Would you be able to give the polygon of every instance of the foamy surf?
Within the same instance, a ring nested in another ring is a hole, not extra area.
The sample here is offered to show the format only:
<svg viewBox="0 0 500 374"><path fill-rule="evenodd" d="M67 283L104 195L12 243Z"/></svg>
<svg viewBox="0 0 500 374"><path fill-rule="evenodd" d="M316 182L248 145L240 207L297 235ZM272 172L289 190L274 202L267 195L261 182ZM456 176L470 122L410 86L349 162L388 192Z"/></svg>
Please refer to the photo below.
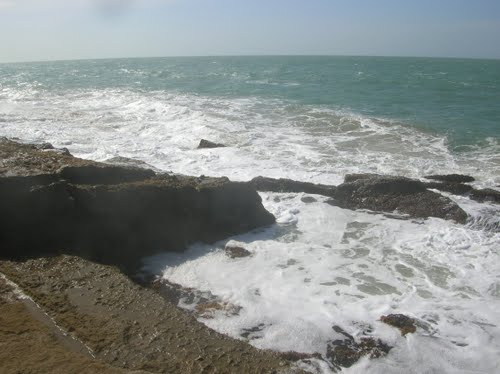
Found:
<svg viewBox="0 0 500 374"><path fill-rule="evenodd" d="M76 156L102 161L117 156L135 158L161 169L185 174L225 176L235 180L248 180L257 175L272 177L283 177L329 184L339 184L347 173L369 172L417 177L442 171L474 174L479 186L490 186L500 182L498 160L499 146L493 139L488 147L457 155L449 151L445 137L424 133L393 121L366 117L343 110L335 110L309 105L298 105L282 100L264 100L254 97L239 99L215 98L163 92L137 92L119 89L83 90L53 94L27 88L13 90L9 88L1 91L6 98L0 102L0 134L35 142L49 141L56 146L66 147ZM210 150L195 150L200 138L206 138L229 145L226 149Z"/></svg>
<svg viewBox="0 0 500 374"><path fill-rule="evenodd" d="M250 258L230 259L223 250L226 240L212 246L199 244L190 247L184 254L165 254L146 259L146 269L161 275L168 281L216 295L226 302L242 308L236 316L217 313L202 319L208 326L239 339L245 339L258 348L326 354L327 343L342 337L331 328L337 325L356 338L366 330L395 347L387 357L374 360L362 360L347 372L445 372L449 373L494 372L500 363L500 330L497 325L500 302L498 291L500 287L497 273L499 234L471 229L437 219L415 221L395 219L372 214L345 210L327 205L320 196L314 196L317 202L303 203L301 194L270 194L262 194L265 207L276 215L278 223L271 228L231 238L251 252ZM420 326L416 334L402 337L399 331L380 322L380 317L390 313L403 313L417 319ZM332 372L323 365L319 372Z"/></svg>

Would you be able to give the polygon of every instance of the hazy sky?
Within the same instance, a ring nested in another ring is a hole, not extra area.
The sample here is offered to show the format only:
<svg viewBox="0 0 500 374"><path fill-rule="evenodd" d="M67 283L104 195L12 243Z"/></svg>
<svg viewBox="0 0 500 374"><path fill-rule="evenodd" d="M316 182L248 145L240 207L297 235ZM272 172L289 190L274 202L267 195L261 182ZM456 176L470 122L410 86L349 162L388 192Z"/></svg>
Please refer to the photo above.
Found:
<svg viewBox="0 0 500 374"><path fill-rule="evenodd" d="M479 57L500 58L500 0L0 0L0 61L18 61L118 57L209 55L285 54L390 55L407 56Z"/></svg>

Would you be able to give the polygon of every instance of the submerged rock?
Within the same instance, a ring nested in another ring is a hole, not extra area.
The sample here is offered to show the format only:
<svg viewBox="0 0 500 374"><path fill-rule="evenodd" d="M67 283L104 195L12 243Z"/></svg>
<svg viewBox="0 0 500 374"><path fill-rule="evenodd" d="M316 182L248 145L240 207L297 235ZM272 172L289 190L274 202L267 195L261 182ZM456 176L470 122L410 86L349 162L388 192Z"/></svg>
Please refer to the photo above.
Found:
<svg viewBox="0 0 500 374"><path fill-rule="evenodd" d="M357 175L347 175L344 183L336 187L332 200L327 203L349 209L367 209L375 211L392 212L396 211L414 218L420 218L435 217L452 220L464 224L468 216L461 208L450 199L432 191L427 190L425 184L419 181L403 177L368 174L359 174Z"/></svg>
<svg viewBox="0 0 500 374"><path fill-rule="evenodd" d="M311 196L303 196L302 198L301 196L301 201L307 204L313 203L318 201L313 197Z"/></svg>
<svg viewBox="0 0 500 374"><path fill-rule="evenodd" d="M139 258L164 250L183 250L187 245L197 241L212 242L265 225L272 224L276 220L262 205L260 197L251 186L232 182L225 178L202 178L182 176L156 175L152 170L116 166L80 159L70 156L44 152L28 145L2 140L0 144L0 228L0 245L3 257L22 257L58 252L80 255L93 260L129 267L138 266Z"/></svg>
<svg viewBox="0 0 500 374"><path fill-rule="evenodd" d="M216 313L222 313L227 316L235 316L239 314L241 307L230 303L224 302L212 301L210 302L204 302L200 303L195 306L195 312L197 316L203 318L210 319L215 317Z"/></svg>
<svg viewBox="0 0 500 374"><path fill-rule="evenodd" d="M477 190L475 189L471 192L469 196L470 198L479 202L489 202L500 203L500 191L499 191L492 189L486 188L488 189L481 189Z"/></svg>
<svg viewBox="0 0 500 374"><path fill-rule="evenodd" d="M387 354L393 348L381 341L382 340L366 336L360 338L358 342L354 337L347 333L338 326L332 328L346 338L330 342L327 347L326 358L336 367L345 367L347 368L355 364L358 360L364 356L368 356L373 359L381 357Z"/></svg>
<svg viewBox="0 0 500 374"><path fill-rule="evenodd" d="M414 319L409 317L402 314L391 314L386 316L383 316L379 319L383 322L394 327L398 328L403 336L407 334L416 332L416 323Z"/></svg>
<svg viewBox="0 0 500 374"><path fill-rule="evenodd" d="M321 359L321 354L317 353L305 353L293 351L288 351L286 352L281 352L280 355L282 358L288 361L294 362L307 360L314 359Z"/></svg>
<svg viewBox="0 0 500 374"><path fill-rule="evenodd" d="M197 148L199 149L208 148L213 148L226 147L226 145L219 143L212 142L208 140L204 139L201 139L199 144Z"/></svg>
<svg viewBox="0 0 500 374"><path fill-rule="evenodd" d="M230 245L226 245L225 250L226 255L227 255L231 258L241 258L250 256L252 254L248 250L242 247L238 246Z"/></svg>
<svg viewBox="0 0 500 374"><path fill-rule="evenodd" d="M475 181L475 180L476 179L471 176L458 174L449 174L445 175L432 175L424 176L424 178L443 182L456 183L467 183Z"/></svg>

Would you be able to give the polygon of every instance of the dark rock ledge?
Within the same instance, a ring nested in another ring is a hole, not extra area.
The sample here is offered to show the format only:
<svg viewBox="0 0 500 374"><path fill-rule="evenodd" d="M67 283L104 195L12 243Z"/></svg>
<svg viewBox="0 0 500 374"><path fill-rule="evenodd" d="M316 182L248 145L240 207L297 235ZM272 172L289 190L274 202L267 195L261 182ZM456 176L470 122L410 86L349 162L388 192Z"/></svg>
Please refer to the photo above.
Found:
<svg viewBox="0 0 500 374"><path fill-rule="evenodd" d="M301 192L326 196L331 198L327 203L348 209L366 209L374 211L391 213L397 211L412 218L419 218L436 217L449 220L453 220L459 223L465 223L467 215L461 208L450 199L438 193L429 191L426 185L420 181L403 177L372 174L347 174L343 183L337 186L299 182L287 179L277 179L258 177L247 183L260 191L287 192Z"/></svg>
<svg viewBox="0 0 500 374"><path fill-rule="evenodd" d="M0 238L1 258L20 258L60 252L80 256L91 260L117 265L129 271L139 264L140 258L162 250L182 250L188 245L197 241L212 242L262 226L271 224L276 220L262 205L260 197L251 186L232 182L225 178L192 177L176 175L157 175L151 170L140 168L117 166L80 159L67 154L45 151L34 145L22 144L5 139L0 139Z"/></svg>

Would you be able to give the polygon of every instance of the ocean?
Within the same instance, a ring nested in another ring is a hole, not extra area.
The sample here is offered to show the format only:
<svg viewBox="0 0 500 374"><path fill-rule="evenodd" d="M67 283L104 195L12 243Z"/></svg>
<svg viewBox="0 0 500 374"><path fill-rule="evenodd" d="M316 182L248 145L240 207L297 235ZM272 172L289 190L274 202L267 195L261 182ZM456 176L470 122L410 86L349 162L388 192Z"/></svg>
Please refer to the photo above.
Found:
<svg viewBox="0 0 500 374"><path fill-rule="evenodd" d="M337 185L349 173L380 173L420 178L429 174L461 173L475 176L474 187L500 189L500 60L370 57L279 57L203 57L122 59L0 64L0 136L15 137L27 142L49 142L58 147L66 147L75 156L101 161L120 156L141 160L160 170L193 175L226 176L235 181L249 180L258 175ZM434 218L423 220L403 220L366 211L352 211L324 204L325 198L304 199L305 194L261 193L264 206L277 217L277 225L229 239L251 251L251 257L234 260L224 255L225 240L212 245L195 244L182 254L163 254L145 259L145 269L176 283L215 295L225 302L242 307L237 316L221 312L201 320L210 327L261 348L325 354L327 342L336 338L335 325L357 338L368 331L394 347L386 357L373 360L363 359L344 373L492 373L500 371L500 207L493 203L477 203L465 197L446 194L471 216L465 226ZM403 313L421 321L417 333L401 337L399 332L379 321L382 314ZM196 150L201 138L228 145L224 148ZM311 364L317 372L328 373L333 369L319 360ZM180 306L193 309L193 305L185 302Z"/></svg>

